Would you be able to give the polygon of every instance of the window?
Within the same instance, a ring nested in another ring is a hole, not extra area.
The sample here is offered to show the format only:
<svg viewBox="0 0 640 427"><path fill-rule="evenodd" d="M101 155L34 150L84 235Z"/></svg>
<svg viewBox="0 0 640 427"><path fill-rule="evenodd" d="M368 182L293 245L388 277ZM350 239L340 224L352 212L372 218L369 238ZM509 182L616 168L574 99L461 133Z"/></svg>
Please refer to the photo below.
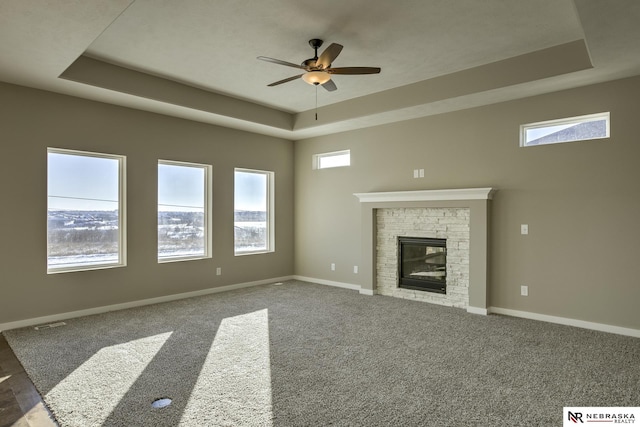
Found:
<svg viewBox="0 0 640 427"><path fill-rule="evenodd" d="M235 169L234 210L234 243L235 255L270 252L274 251L274 173L272 172L243 169Z"/></svg>
<svg viewBox="0 0 640 427"><path fill-rule="evenodd" d="M158 262L164 262L206 258L211 258L211 187L212 167L207 165L161 160L158 163Z"/></svg>
<svg viewBox="0 0 640 427"><path fill-rule="evenodd" d="M610 116L609 112L601 113L570 118L560 119L528 124L520 126L520 146L524 147L594 139L609 138L609 128Z"/></svg>
<svg viewBox="0 0 640 427"><path fill-rule="evenodd" d="M125 220L125 157L114 155L48 148L47 182L48 186L47 217L47 273L53 273L75 271L122 266L126 265Z"/></svg>
<svg viewBox="0 0 640 427"><path fill-rule="evenodd" d="M327 153L317 154L313 155L313 169L322 169L338 167L350 166L350 150L345 150L341 151Z"/></svg>

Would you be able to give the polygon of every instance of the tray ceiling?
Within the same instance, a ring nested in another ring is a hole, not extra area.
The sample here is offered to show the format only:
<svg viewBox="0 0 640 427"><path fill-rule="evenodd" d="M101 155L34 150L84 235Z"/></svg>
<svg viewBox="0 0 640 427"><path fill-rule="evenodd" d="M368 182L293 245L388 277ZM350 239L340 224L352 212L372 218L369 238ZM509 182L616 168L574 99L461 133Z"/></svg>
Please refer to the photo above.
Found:
<svg viewBox="0 0 640 427"><path fill-rule="evenodd" d="M401 2L277 0L255 2L186 0L175 2L151 0L71 1L39 5L21 0L0 2L0 77L2 81L289 139L304 138L480 105L640 74L640 2L629 0L605 2L598 0L454 0L406 0ZM298 63L314 55L307 42L313 37L345 46L333 66L381 66L381 74L357 76L332 76L338 91L317 90L318 120L315 120L316 89L299 79L273 88L266 84L297 74L299 70L256 60L261 55Z"/></svg>

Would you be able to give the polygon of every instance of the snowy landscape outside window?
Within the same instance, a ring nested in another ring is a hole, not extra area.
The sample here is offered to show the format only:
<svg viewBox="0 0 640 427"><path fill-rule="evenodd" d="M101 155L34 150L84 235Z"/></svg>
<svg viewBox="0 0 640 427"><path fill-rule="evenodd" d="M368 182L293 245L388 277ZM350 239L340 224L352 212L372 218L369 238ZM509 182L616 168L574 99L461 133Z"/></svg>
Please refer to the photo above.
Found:
<svg viewBox="0 0 640 427"><path fill-rule="evenodd" d="M208 165L162 160L158 162L158 262L176 261L211 257L211 232L210 219L211 187L210 183L212 166Z"/></svg>
<svg viewBox="0 0 640 427"><path fill-rule="evenodd" d="M53 273L122 266L126 265L125 242L125 157L114 155L49 148L47 152L47 273Z"/></svg>
<svg viewBox="0 0 640 427"><path fill-rule="evenodd" d="M270 252L274 251L273 198L273 186L274 176L273 172L242 169L235 169L234 192L234 245L235 255Z"/></svg>

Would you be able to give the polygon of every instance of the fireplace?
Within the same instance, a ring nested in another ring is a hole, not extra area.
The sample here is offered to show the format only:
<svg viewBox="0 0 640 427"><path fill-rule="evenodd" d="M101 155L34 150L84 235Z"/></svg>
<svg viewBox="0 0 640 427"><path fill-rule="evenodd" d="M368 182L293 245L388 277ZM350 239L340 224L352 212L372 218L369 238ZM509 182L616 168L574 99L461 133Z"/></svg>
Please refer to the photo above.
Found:
<svg viewBox="0 0 640 427"><path fill-rule="evenodd" d="M446 294L447 263L446 260L447 256L446 239L436 238L410 237L406 237L398 236L398 287L407 289Z"/></svg>
<svg viewBox="0 0 640 427"><path fill-rule="evenodd" d="M492 188L458 189L355 193L361 204L362 264L359 268L361 285L360 293L368 295L376 294L462 308L472 313L488 314L488 233L490 202L496 190ZM446 239L446 293L427 292L398 287L398 236L409 236Z"/></svg>

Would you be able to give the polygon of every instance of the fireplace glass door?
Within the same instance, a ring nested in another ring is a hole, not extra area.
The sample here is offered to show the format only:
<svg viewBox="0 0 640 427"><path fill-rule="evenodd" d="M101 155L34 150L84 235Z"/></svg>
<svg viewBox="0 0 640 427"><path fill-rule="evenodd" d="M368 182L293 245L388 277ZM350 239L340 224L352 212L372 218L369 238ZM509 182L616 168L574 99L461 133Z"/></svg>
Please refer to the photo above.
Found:
<svg viewBox="0 0 640 427"><path fill-rule="evenodd" d="M398 237L398 287L403 288L446 294L446 239L421 238L409 237Z"/></svg>

